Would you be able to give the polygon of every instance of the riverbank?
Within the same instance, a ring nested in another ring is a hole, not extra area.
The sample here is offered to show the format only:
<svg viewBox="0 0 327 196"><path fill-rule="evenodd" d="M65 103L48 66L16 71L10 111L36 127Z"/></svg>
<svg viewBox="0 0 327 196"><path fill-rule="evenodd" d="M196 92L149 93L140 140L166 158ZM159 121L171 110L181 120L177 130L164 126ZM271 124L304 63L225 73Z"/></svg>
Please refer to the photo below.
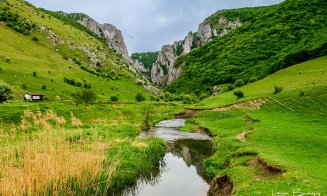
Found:
<svg viewBox="0 0 327 196"><path fill-rule="evenodd" d="M211 134L215 136L213 143L215 154L205 161L206 174L214 180L211 189L213 195L218 194L231 188L232 195L270 194L274 191L289 193L296 189L304 193L311 192L324 194L327 190L326 183L326 177L327 137L325 129L327 121L326 87L317 87L315 88L307 89L304 96L300 96L297 91L289 92L275 96L271 98L257 110L250 110L247 108L231 108L227 110L205 111L197 113L194 117L186 121L186 131L191 131L199 127L208 129Z"/></svg>
<svg viewBox="0 0 327 196"><path fill-rule="evenodd" d="M172 117L175 112L180 110L177 104L157 104L153 103L133 104L120 104L79 106L57 103L25 103L23 104L0 105L1 116L0 139L1 160L0 165L1 172L0 185L0 194L20 193L35 194L49 193L54 194L66 193L88 195L114 193L148 175L157 167L165 152L166 146L164 141L159 139L141 139L136 137L143 128L145 118L144 113L146 109L151 115L150 124Z"/></svg>

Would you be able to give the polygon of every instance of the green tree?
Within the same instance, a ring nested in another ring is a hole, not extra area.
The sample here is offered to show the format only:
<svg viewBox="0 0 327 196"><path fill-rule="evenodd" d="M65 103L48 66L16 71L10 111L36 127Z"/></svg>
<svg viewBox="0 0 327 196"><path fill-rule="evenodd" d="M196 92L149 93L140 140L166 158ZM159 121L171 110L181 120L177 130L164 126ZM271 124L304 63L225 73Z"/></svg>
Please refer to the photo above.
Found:
<svg viewBox="0 0 327 196"><path fill-rule="evenodd" d="M234 93L233 94L239 99L244 97L244 93L243 92L239 90L240 91L234 91Z"/></svg>
<svg viewBox="0 0 327 196"><path fill-rule="evenodd" d="M78 91L75 96L76 102L79 103L83 102L87 105L95 102L97 97L96 93L93 90L89 89L83 89L82 91Z"/></svg>
<svg viewBox="0 0 327 196"><path fill-rule="evenodd" d="M12 89L5 83L0 82L0 103L3 103L12 98L11 93L12 95Z"/></svg>
<svg viewBox="0 0 327 196"><path fill-rule="evenodd" d="M139 102L145 101L146 99L141 93L137 93L135 97L136 101Z"/></svg>
<svg viewBox="0 0 327 196"><path fill-rule="evenodd" d="M110 97L110 100L113 102L117 102L119 99L120 98L116 95L114 95Z"/></svg>

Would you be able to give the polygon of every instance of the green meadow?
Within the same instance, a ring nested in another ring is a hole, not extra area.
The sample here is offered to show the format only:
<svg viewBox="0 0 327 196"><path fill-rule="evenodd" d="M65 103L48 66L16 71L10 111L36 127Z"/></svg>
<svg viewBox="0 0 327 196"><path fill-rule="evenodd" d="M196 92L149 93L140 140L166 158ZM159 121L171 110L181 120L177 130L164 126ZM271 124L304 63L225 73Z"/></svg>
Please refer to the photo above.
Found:
<svg viewBox="0 0 327 196"><path fill-rule="evenodd" d="M270 195L272 191L292 194L294 190L299 190L305 193L326 193L327 189L326 182L327 156L327 134L326 130L327 122L327 98L326 56L317 59L299 64L278 72L260 81L245 86L238 89L244 92L245 98L239 100L230 92L206 99L193 108L212 108L229 105L255 99L264 98L268 101L257 110L249 101L247 105L237 105L240 107L213 111L207 110L199 113L193 118L187 120L187 126L182 129L185 131L193 131L200 128L207 128L210 134L215 136L213 143L216 153L205 162L207 175L211 176L212 178L227 175L234 184L233 195ZM274 86L283 87L282 91L274 95ZM256 160L260 160L261 164L252 164Z"/></svg>

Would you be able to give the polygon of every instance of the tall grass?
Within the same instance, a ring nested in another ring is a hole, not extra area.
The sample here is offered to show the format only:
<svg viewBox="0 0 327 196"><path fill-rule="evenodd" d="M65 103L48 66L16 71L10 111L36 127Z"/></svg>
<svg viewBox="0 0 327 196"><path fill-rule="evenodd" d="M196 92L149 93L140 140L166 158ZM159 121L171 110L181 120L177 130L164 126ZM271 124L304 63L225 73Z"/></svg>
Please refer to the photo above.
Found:
<svg viewBox="0 0 327 196"><path fill-rule="evenodd" d="M39 111L35 113L29 111L25 111L20 125L12 128L11 133L5 132L1 129L0 140L0 195L32 195L45 194L58 195L63 194L67 195L84 194L103 194L107 192L112 176L115 171L119 161L117 160L109 165L105 163L106 156L105 152L109 149L110 144L106 144L95 139L97 138L82 138L80 130L72 130L68 131L61 127L66 124L66 119L56 115L53 111L49 110L43 114ZM72 124L77 122L78 128L83 124L74 116Z"/></svg>

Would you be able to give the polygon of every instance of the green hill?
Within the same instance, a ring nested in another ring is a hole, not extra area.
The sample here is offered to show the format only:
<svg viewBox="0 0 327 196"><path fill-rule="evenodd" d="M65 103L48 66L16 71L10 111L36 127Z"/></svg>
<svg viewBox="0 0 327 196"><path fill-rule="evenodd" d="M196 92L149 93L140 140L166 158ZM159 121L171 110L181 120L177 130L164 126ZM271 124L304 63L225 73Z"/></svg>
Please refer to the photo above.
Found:
<svg viewBox="0 0 327 196"><path fill-rule="evenodd" d="M327 190L326 181L326 168L327 132L325 131L327 115L327 56L316 59L301 63L280 71L262 80L244 86L238 89L244 92L245 98L237 99L232 92L225 93L206 99L193 107L198 108L216 108L198 113L195 117L187 121L186 131L191 131L199 127L207 128L214 137L213 144L215 151L214 155L205 161L206 173L213 178L227 175L229 180L233 183L232 195L270 195L272 191L291 194L294 189L304 193L324 194ZM265 102L261 107L258 101L245 102L249 100L265 98ZM281 92L274 94L275 85L284 88ZM226 106L225 108L217 108Z"/></svg>
<svg viewBox="0 0 327 196"><path fill-rule="evenodd" d="M299 94L302 90L304 93L314 87L325 86L327 85L327 56L325 56L289 67L261 80L244 86L223 94L205 99L194 107L201 108L213 108L254 99L263 98L267 98L273 96L275 86L282 87L283 91L280 93L281 95L286 94L289 92L295 92ZM245 97L241 99L237 99L233 94L233 92L239 90L240 90L244 93Z"/></svg>
<svg viewBox="0 0 327 196"><path fill-rule="evenodd" d="M231 19L238 18L246 24L225 36L216 38L211 42L193 51L188 55L180 57L176 62L176 66L184 66L184 72L178 80L166 89L172 92L192 92L196 93L205 92L209 92L213 86L224 84L233 84L236 80L241 79L246 83L252 82L263 78L277 71L304 61L319 57L327 54L326 46L327 40L327 22L326 18L327 10L327 2L320 0L307 1L301 0L288 0L275 6L220 11L207 19L207 23L214 25L221 16Z"/></svg>
<svg viewBox="0 0 327 196"><path fill-rule="evenodd" d="M14 90L14 100L21 100L22 96L25 92L46 94L47 98L51 100L62 99L71 99L73 94L78 90L82 89L86 86L90 86L98 95L98 101L108 101L110 96L114 95L118 95L121 101L132 101L138 92L148 95L148 94L141 85L136 84L136 73L132 73L129 69L129 63L123 60L121 56L108 46L108 44L77 23L62 15L36 8L24 1L12 0L0 1L0 75L0 79L12 86ZM67 79L75 82L68 84Z"/></svg>

